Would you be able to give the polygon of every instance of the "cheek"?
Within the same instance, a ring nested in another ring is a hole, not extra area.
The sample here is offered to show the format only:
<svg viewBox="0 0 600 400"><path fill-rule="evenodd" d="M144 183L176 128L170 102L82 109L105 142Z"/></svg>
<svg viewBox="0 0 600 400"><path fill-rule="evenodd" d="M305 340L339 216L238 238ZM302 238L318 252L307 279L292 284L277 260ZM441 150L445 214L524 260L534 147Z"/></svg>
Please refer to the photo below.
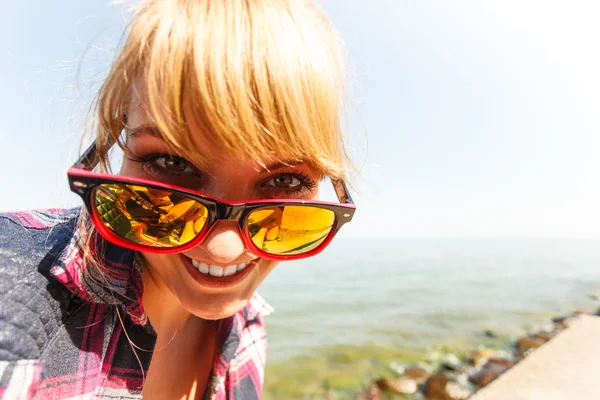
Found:
<svg viewBox="0 0 600 400"><path fill-rule="evenodd" d="M281 261L277 261L267 260L263 259L259 269L258 279L255 282L253 290L254 289L255 290L264 280L280 262Z"/></svg>
<svg viewBox="0 0 600 400"><path fill-rule="evenodd" d="M149 253L142 253L142 256L144 264L144 270L148 272L154 281L160 280L170 286L169 283L174 277L172 272L175 264L174 255L170 255Z"/></svg>
<svg viewBox="0 0 600 400"><path fill-rule="evenodd" d="M132 176L134 171L133 164L132 166L133 162L129 160L128 160L126 156L124 156L118 174L124 176Z"/></svg>

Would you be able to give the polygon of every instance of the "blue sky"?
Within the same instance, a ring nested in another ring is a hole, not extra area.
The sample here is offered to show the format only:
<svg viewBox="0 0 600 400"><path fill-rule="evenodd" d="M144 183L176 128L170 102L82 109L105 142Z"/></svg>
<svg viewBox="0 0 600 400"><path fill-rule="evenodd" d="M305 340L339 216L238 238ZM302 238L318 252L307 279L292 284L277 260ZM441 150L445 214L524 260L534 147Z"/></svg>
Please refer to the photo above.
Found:
<svg viewBox="0 0 600 400"><path fill-rule="evenodd" d="M358 210L354 222L342 231L343 236L427 237L600 237L600 51L598 47L600 4L595 1L519 1L485 2L470 0L448 2L385 0L324 0L319 2L342 33L349 55L353 98L368 131L365 135L356 112L350 114L349 146L362 170L356 181ZM112 51L123 29L126 6L91 0L50 2L35 0L3 3L0 18L0 157L4 162L0 174L1 183L24 196L0 195L0 210L71 206L78 203L66 185L65 172L78 153L85 110L112 57Z"/></svg>

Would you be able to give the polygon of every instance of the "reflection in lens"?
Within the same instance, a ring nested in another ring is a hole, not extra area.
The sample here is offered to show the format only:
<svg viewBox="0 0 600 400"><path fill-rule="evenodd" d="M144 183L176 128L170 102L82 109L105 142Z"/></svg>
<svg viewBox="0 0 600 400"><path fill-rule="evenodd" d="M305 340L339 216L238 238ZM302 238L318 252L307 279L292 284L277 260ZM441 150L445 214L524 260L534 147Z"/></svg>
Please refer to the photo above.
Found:
<svg viewBox="0 0 600 400"><path fill-rule="evenodd" d="M117 235L122 238L141 245L156 247L172 247L182 245L189 242L204 228L208 214L207 209L201 204L196 201L176 193L136 185L124 184L100 184L95 190L93 196L95 207L105 226Z"/></svg>
<svg viewBox="0 0 600 400"><path fill-rule="evenodd" d="M248 232L254 244L263 251L276 255L289 255L306 253L318 247L327 237L333 227L335 219L335 213L330 210L313 206L297 205L299 206L285 206L264 208L252 212L248 218Z"/></svg>

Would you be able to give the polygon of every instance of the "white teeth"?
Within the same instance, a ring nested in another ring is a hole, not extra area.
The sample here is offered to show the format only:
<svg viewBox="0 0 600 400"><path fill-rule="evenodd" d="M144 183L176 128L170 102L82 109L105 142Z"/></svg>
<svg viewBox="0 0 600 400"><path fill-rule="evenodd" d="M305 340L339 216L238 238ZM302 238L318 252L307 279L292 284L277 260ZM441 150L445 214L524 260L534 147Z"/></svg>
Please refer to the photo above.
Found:
<svg viewBox="0 0 600 400"><path fill-rule="evenodd" d="M208 264L204 263L200 263L198 268L202 273L207 274L209 273L210 267Z"/></svg>
<svg viewBox="0 0 600 400"><path fill-rule="evenodd" d="M210 266L209 274L212 276L218 277L222 277L223 275L224 269L221 267L213 265Z"/></svg>
<svg viewBox="0 0 600 400"><path fill-rule="evenodd" d="M216 277L231 276L247 267L251 261L246 262L232 265L225 267L214 265L210 265L206 263L197 261L192 259L192 263L201 273L210 275Z"/></svg>
<svg viewBox="0 0 600 400"><path fill-rule="evenodd" d="M192 259L192 264L201 272L205 274L208 274L210 268L208 264L202 262L198 262L198 261Z"/></svg>

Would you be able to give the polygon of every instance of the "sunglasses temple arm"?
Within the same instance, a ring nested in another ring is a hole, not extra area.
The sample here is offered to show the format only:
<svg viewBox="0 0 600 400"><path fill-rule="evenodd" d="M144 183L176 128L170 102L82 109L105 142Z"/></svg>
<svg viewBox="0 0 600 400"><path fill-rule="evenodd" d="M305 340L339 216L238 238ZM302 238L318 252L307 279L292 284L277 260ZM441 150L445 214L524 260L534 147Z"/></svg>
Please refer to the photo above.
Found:
<svg viewBox="0 0 600 400"><path fill-rule="evenodd" d="M331 179L335 191L339 201L344 204L354 204L353 200L346 184L343 180L339 179Z"/></svg>
<svg viewBox="0 0 600 400"><path fill-rule="evenodd" d="M74 167L80 168L91 171L100 163L100 159L98 155L96 141L94 140L91 145L87 148L80 158L77 161L74 165ZM111 138L106 149L110 149L114 143L114 142Z"/></svg>

